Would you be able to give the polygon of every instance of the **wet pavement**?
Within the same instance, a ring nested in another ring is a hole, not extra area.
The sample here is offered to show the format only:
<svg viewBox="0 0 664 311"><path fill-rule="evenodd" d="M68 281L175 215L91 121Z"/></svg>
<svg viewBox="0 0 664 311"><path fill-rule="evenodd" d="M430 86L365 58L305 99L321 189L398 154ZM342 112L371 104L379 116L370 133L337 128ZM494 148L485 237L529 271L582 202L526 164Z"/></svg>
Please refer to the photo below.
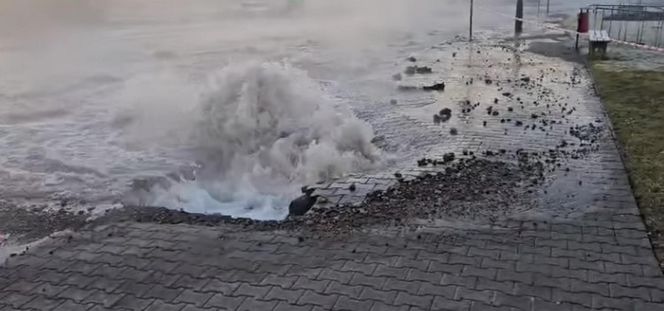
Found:
<svg viewBox="0 0 664 311"><path fill-rule="evenodd" d="M333 182L313 185L318 202L307 215L280 222L259 222L216 216L193 215L175 211L135 208L99 221L76 233L51 238L36 247L12 256L0 270L0 307L9 310L494 310L664 310L664 277L653 252L612 135L610 123L583 66L548 48L546 56L527 51L532 45L505 40L472 43L451 42L425 59L399 61L403 70L412 65L431 67L431 72L403 76L393 86L422 87L444 82L446 90L409 90L433 101L390 101L367 106L361 113L371 113L379 126L375 132L387 142L408 140L413 147L411 157L395 164L392 170L371 174L360 174ZM568 41L555 43L560 52L569 52ZM543 38L541 44L551 43L555 39Z"/></svg>

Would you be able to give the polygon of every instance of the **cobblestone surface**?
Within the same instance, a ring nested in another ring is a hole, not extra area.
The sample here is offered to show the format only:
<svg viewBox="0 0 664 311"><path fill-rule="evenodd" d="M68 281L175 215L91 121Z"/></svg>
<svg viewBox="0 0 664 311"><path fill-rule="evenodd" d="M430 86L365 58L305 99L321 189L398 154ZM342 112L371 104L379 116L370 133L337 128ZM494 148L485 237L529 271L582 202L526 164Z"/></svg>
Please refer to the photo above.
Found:
<svg viewBox="0 0 664 311"><path fill-rule="evenodd" d="M630 310L664 310L664 280L653 255L639 217L620 212L573 222L511 221L499 227L471 230L416 232L399 235L384 233L358 233L342 239L301 238L298 232L253 232L230 226L216 227L130 223L109 224L68 237L53 239L41 247L10 259L0 270L3 276L0 283L3 310L196 310L209 309L246 310L579 310L593 309Z"/></svg>
<svg viewBox="0 0 664 311"><path fill-rule="evenodd" d="M0 310L390 310L570 310L664 310L664 278L656 260L626 177L625 171L609 131L597 139L597 149L581 158L564 160L563 165L570 170L550 170L535 209L516 209L512 215L491 223L446 221L418 223L406 228L387 228L359 231L342 237L322 238L297 231L253 231L235 224L215 227L126 222L95 226L72 235L53 238L10 259L0 269ZM445 142L426 148L430 154L471 150L478 154L490 149L526 150L541 153L569 136L569 126L598 121L609 124L587 81L566 89L566 95L574 99L576 110L563 124L548 131L515 130L509 135L503 135L515 127L499 122L501 117L475 119L472 114L458 116L451 125L438 126L436 131L448 131L447 126L459 127L459 135L442 138ZM369 191L395 183L391 172L321 185L317 191L326 196L329 204L360 201ZM558 84L580 69L577 65L565 63L549 74L548 85ZM516 112L510 118L528 120L533 112L547 106L536 105ZM495 87L478 87L476 100L497 97ZM537 73L546 61L533 56L533 60L518 65ZM452 90L447 101L455 102L464 96ZM415 176L426 169L411 168L402 175ZM520 73L507 72L514 79L520 78ZM351 183L358 185L355 191L347 190ZM471 72L485 70L469 66ZM480 121L489 120L485 128ZM494 81L508 80L499 76Z"/></svg>

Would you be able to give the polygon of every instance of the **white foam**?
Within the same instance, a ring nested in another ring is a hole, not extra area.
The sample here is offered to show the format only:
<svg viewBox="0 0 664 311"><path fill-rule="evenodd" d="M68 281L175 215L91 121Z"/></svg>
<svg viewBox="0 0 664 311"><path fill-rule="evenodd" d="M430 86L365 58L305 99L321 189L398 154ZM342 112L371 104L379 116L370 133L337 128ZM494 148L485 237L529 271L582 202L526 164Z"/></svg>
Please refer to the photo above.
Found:
<svg viewBox="0 0 664 311"><path fill-rule="evenodd" d="M367 169L378 165L381 153L371 142L373 131L368 124L356 118L345 105L328 97L317 82L309 78L305 72L284 63L247 63L228 66L209 78L202 88L183 85L176 88L175 83L151 88L135 88L143 94L139 97L132 91L130 97L135 97L131 110L124 114L132 116L125 125L127 138L130 142L144 146L165 144L187 150L198 166L194 168L195 180L177 180L167 183L158 183L148 190L133 193L131 203L163 206L198 213L215 213L259 219L279 219L286 216L288 202L298 195L300 185L341 176L349 171Z"/></svg>

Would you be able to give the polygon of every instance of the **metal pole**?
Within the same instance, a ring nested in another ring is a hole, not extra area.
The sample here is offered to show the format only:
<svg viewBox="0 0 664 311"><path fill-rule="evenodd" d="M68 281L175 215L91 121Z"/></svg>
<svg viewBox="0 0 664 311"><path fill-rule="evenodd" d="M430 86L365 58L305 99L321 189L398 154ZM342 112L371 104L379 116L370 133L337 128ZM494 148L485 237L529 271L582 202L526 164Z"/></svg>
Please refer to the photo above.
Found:
<svg viewBox="0 0 664 311"><path fill-rule="evenodd" d="M469 34L469 41L472 41L473 29L473 17L474 1L472 0L470 0L470 17Z"/></svg>
<svg viewBox="0 0 664 311"><path fill-rule="evenodd" d="M523 29L523 20L522 22L523 16L523 0L517 0L516 16L515 25L515 33L518 35L522 33Z"/></svg>
<svg viewBox="0 0 664 311"><path fill-rule="evenodd" d="M550 0L547 0L546 9L547 16L549 15L550 11Z"/></svg>
<svg viewBox="0 0 664 311"><path fill-rule="evenodd" d="M537 16L538 18L540 17L541 7L541 0L538 0L537 12Z"/></svg>
<svg viewBox="0 0 664 311"><path fill-rule="evenodd" d="M580 9L580 12L577 18L577 28L576 39L575 48L578 52L579 48L579 41L580 37L579 32L581 30L580 27L581 17L581 13L583 13L583 9Z"/></svg>

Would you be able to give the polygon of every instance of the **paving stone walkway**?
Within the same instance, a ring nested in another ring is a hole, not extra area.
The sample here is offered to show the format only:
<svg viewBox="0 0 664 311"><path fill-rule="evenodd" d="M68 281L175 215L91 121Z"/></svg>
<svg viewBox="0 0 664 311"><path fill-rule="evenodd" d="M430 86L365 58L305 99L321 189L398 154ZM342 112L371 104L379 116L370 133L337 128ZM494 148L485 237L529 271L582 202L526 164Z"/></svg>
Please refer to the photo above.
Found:
<svg viewBox="0 0 664 311"><path fill-rule="evenodd" d="M586 158L565 160L568 172L549 172L536 210L520 211L496 222L434 222L403 228L368 228L344 236L325 238L298 231L257 231L235 225L225 225L214 227L127 222L98 225L74 234L51 238L19 255L10 258L0 269L0 310L271 310L410 310L518 310L525 311L564 310L664 310L664 278L655 258L617 149L607 130L598 140L598 148ZM587 84L576 85L581 91L565 91L576 103L576 113L569 116L573 121L546 132L519 129L515 135L504 135L503 130L517 131L494 116L485 127L471 113L455 124L461 133L430 151L438 154L449 151L499 149L544 151L567 136L571 125L597 121L608 122L598 101ZM566 64L555 72L546 72L548 84L559 84L581 66ZM538 109L545 109L543 104L515 112L512 118L526 120ZM346 186L320 187L341 202ZM361 176L354 182L367 184L373 189L390 181L371 183L379 178ZM524 65L536 73L547 60L537 59ZM497 96L487 88L478 92L484 100ZM452 100L460 93L450 92Z"/></svg>
<svg viewBox="0 0 664 311"><path fill-rule="evenodd" d="M410 310L664 310L664 280L655 260L638 213L621 213L601 219L563 223L514 221L499 227L452 233L444 230L395 236L376 234L358 234L338 239L300 238L297 234L282 232L247 232L235 227L220 228L132 223L111 224L77 234L72 238L62 237L10 260L7 266L0 268L0 304L7 310Z"/></svg>

